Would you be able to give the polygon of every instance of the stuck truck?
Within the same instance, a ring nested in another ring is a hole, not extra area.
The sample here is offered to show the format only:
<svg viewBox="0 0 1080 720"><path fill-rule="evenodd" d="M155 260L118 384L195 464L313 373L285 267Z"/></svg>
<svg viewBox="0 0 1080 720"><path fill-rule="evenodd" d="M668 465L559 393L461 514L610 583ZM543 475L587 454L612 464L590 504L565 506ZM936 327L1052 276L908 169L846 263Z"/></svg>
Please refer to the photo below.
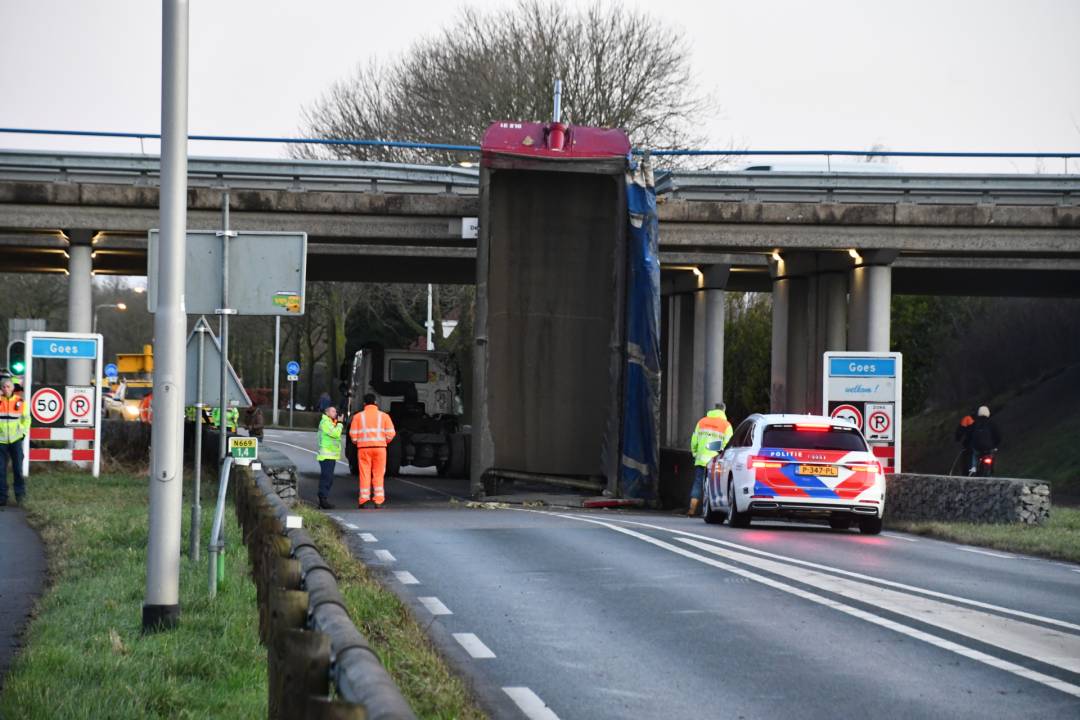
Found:
<svg viewBox="0 0 1080 720"><path fill-rule="evenodd" d="M444 352L409 350L388 350L372 345L356 352L350 369L342 379L346 389L346 429L354 413L362 411L364 394L374 394L379 408L390 415L397 433L387 449L387 475L396 475L402 466L435 467L441 476L465 477L469 468L470 440L467 427L462 425L461 375L453 356ZM346 457L353 475L358 473L356 446L346 441Z"/></svg>

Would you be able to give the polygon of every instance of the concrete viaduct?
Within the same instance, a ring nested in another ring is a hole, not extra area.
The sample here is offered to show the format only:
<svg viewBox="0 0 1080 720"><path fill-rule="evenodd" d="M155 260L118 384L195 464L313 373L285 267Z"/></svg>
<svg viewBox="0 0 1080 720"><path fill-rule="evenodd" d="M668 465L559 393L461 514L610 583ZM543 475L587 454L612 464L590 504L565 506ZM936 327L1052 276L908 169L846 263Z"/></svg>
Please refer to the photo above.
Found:
<svg viewBox="0 0 1080 720"><path fill-rule="evenodd" d="M706 405L723 396L724 290L773 292L772 410L803 410L820 408L821 354L827 350L888 350L890 298L893 293L1080 297L1080 176L675 172L657 176L664 300L662 310L665 392L662 446L682 446ZM193 158L189 162L189 228L219 228L222 191L229 190L232 229L305 231L309 234L308 276L310 280L474 283L476 241L463 220L479 215L476 169L371 163ZM158 157L144 156L0 151L0 265L5 271L70 273L69 328L90 331L90 274L146 274L146 233L158 224Z"/></svg>

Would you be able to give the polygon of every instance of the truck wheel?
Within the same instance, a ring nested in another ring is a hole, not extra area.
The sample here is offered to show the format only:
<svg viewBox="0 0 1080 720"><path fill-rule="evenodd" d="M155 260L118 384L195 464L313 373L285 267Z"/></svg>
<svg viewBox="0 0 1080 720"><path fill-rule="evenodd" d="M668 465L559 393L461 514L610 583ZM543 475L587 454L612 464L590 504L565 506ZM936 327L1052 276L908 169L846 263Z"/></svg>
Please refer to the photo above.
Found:
<svg viewBox="0 0 1080 720"><path fill-rule="evenodd" d="M450 455L446 463L441 466L438 473L443 476L458 478L465 477L467 470L467 447L466 438L463 434L457 433L450 434Z"/></svg>
<svg viewBox="0 0 1080 720"><path fill-rule="evenodd" d="M349 441L346 446L345 455L351 475L355 478L359 476L358 459L357 447Z"/></svg>
<svg viewBox="0 0 1080 720"><path fill-rule="evenodd" d="M391 441L387 448L386 475L391 476L397 476L400 472L402 456L402 446L400 441L396 439Z"/></svg>

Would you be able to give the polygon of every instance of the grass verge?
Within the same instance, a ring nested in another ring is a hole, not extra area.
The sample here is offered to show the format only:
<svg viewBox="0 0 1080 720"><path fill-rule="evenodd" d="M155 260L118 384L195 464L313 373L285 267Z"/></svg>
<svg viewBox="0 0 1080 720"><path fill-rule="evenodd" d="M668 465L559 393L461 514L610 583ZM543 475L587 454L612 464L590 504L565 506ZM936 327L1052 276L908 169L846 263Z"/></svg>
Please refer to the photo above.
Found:
<svg viewBox="0 0 1080 720"><path fill-rule="evenodd" d="M462 680L452 674L420 626L394 594L382 587L366 568L354 558L340 536L336 525L322 513L302 505L298 510L324 558L337 575L339 586L348 606L349 614L377 653L418 716L422 718L455 718L472 720L485 717L472 700Z"/></svg>
<svg viewBox="0 0 1080 720"><path fill-rule="evenodd" d="M26 512L46 542L50 579L27 634L26 646L13 665L0 700L0 717L33 719L72 718L261 718L267 716L266 655L258 640L255 589L249 579L246 557L236 543L240 533L231 507L225 516L232 550L228 557L226 582L213 603L207 598L206 562L193 563L182 557L180 581L181 624L176 630L143 636L141 632L141 608L145 590L148 490L146 476L114 473L94 479L83 473L37 472L29 479ZM204 531L208 537L213 505L204 500ZM185 504L183 548L187 548L188 509Z"/></svg>
<svg viewBox="0 0 1080 720"><path fill-rule="evenodd" d="M950 522L916 522L908 521L890 522L889 527L896 530L951 541L1025 554L1080 563L1080 508L1053 507L1048 521L1042 525L1004 524L981 524Z"/></svg>

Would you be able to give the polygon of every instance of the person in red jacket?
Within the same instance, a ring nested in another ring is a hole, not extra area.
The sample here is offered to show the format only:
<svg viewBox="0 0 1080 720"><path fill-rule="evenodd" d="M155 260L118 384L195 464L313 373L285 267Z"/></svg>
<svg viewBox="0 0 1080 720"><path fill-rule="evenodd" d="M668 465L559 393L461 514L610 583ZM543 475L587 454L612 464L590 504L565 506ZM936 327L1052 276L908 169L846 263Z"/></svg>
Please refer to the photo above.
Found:
<svg viewBox="0 0 1080 720"><path fill-rule="evenodd" d="M354 414L350 423L349 438L356 445L359 469L359 507L363 508L372 498L372 485L374 490L374 508L381 508L385 501L384 479L386 464L387 446L396 434L392 420L388 414L379 410L374 395L369 393L363 397L364 406L363 410Z"/></svg>

